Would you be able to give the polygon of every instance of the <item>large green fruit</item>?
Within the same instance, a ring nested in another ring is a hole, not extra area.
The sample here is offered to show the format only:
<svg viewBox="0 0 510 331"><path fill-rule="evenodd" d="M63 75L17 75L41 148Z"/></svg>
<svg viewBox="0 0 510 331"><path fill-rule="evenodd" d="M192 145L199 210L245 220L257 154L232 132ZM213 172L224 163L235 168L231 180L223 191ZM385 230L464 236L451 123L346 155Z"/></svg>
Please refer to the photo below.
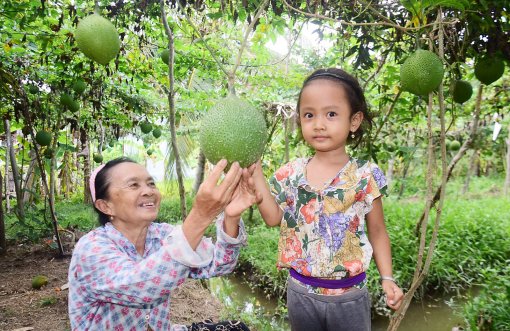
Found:
<svg viewBox="0 0 510 331"><path fill-rule="evenodd" d="M33 289L39 289L42 287L47 285L48 283L48 279L46 276L42 275L36 275L32 280L31 284Z"/></svg>
<svg viewBox="0 0 510 331"><path fill-rule="evenodd" d="M158 138L160 137L162 133L161 129L156 127L156 129L155 127L152 131L152 135L153 133L154 138Z"/></svg>
<svg viewBox="0 0 510 331"><path fill-rule="evenodd" d="M29 92L33 94L35 94L39 92L39 89L37 85L35 85L31 84L30 86L29 84Z"/></svg>
<svg viewBox="0 0 510 331"><path fill-rule="evenodd" d="M406 59L402 65L400 71L400 80L402 89L417 95L423 96L428 94L437 89L442 81L444 73L443 63L439 57L433 52L425 50L417 50Z"/></svg>
<svg viewBox="0 0 510 331"><path fill-rule="evenodd" d="M486 85L489 85L499 79L503 75L505 66L503 61L499 58L486 56L478 60L475 66L475 75L478 80Z"/></svg>
<svg viewBox="0 0 510 331"><path fill-rule="evenodd" d="M50 159L52 158L54 154L54 150L53 149L48 147L44 152L43 154L45 158Z"/></svg>
<svg viewBox="0 0 510 331"><path fill-rule="evenodd" d="M458 151L460 149L461 145L459 141L455 140L453 140L449 145L449 150L454 151Z"/></svg>
<svg viewBox="0 0 510 331"><path fill-rule="evenodd" d="M86 56L100 64L105 65L107 64L116 57L120 49L120 43L119 36L115 27L110 21L101 16L96 14L91 15L86 17L79 22L75 33L75 37L79 48Z"/></svg>
<svg viewBox="0 0 510 331"><path fill-rule="evenodd" d="M166 49L161 52L160 57L163 62L168 65L169 63L169 51L170 50Z"/></svg>
<svg viewBox="0 0 510 331"><path fill-rule="evenodd" d="M204 154L209 161L214 164L222 159L226 159L230 164L236 161L240 163L241 167L247 167L257 161L261 156L265 146L267 138L267 130L265 121L262 113L248 103L234 96L229 97L219 100L204 117L201 124L199 141Z"/></svg>
<svg viewBox="0 0 510 331"><path fill-rule="evenodd" d="M454 101L458 103L463 103L467 101L471 98L473 91L471 84L469 82L461 80L457 80L452 83L450 88L450 92Z"/></svg>
<svg viewBox="0 0 510 331"><path fill-rule="evenodd" d="M63 106L69 107L69 108L73 106L74 100L72 96L68 94L64 93L60 95L60 104Z"/></svg>
<svg viewBox="0 0 510 331"><path fill-rule="evenodd" d="M94 162L99 163L101 163L103 160L103 156L99 153L95 153L94 152L93 157Z"/></svg>
<svg viewBox="0 0 510 331"><path fill-rule="evenodd" d="M147 134L147 133L151 132L152 128L152 124L147 121L145 121L140 123L140 128L142 132L142 133Z"/></svg>
<svg viewBox="0 0 510 331"><path fill-rule="evenodd" d="M87 86L85 82L83 80L79 79L73 83L73 87L72 87L75 93L80 94L82 94L85 90Z"/></svg>
<svg viewBox="0 0 510 331"><path fill-rule="evenodd" d="M42 146L46 146L50 145L52 137L50 133L46 131L42 130L36 133L35 139L38 144Z"/></svg>
<svg viewBox="0 0 510 331"><path fill-rule="evenodd" d="M69 107L69 110L74 113L78 111L80 109L80 105L78 101L74 100L73 101Z"/></svg>

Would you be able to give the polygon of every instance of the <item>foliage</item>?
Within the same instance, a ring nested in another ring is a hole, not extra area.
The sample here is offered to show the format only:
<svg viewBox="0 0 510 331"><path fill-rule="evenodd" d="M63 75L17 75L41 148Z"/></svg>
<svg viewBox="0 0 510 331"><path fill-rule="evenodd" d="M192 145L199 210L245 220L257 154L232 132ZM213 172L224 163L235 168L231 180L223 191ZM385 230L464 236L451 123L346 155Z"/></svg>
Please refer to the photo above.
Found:
<svg viewBox="0 0 510 331"><path fill-rule="evenodd" d="M485 281L481 285L483 288L481 292L464 306L463 314L468 330L492 331L501 330L510 330L510 311L508 308L510 305L510 261L506 260L506 265L500 269L496 268L489 270L485 275Z"/></svg>

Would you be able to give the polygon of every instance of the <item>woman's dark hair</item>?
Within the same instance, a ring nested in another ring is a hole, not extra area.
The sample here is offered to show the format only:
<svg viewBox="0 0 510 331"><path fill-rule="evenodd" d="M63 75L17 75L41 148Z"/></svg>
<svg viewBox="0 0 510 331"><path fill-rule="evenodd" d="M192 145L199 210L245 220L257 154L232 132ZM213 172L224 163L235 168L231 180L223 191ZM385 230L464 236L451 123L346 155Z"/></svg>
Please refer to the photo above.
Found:
<svg viewBox="0 0 510 331"><path fill-rule="evenodd" d="M353 144L354 149L359 145L365 132L369 131L372 127L372 117L369 112L365 97L362 89L357 79L343 70L338 68L329 68L325 69L319 69L315 71L309 76L305 80L298 97L297 106L298 119L300 114L300 102L302 93L305 87L309 85L312 81L319 79L324 79L336 82L344 88L351 108L351 116L358 112L362 112L364 117L361 125L358 130L354 133L355 137L348 136L348 143Z"/></svg>
<svg viewBox="0 0 510 331"><path fill-rule="evenodd" d="M97 174L94 181L95 195L96 200L99 199L108 199L108 190L110 185L109 170L119 164L128 162L131 163L136 163L135 161L127 157L120 157L107 162L105 165ZM98 219L100 224L104 225L110 221L110 216L105 214L97 208L94 203L94 208L98 214Z"/></svg>

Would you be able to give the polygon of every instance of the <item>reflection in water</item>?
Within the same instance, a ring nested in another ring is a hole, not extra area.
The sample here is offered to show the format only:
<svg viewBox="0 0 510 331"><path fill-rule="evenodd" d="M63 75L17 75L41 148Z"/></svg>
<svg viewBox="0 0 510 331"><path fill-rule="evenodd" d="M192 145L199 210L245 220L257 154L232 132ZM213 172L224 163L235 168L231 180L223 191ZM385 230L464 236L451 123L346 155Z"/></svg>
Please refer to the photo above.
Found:
<svg viewBox="0 0 510 331"><path fill-rule="evenodd" d="M250 289L249 285L241 279L235 276L215 278L209 280L209 286L214 295L221 299L227 307L236 311L252 316L250 323L253 327L254 320L256 325L253 329L255 331L269 331L276 330L286 331L290 330L288 323L278 306L277 300L273 299L267 299L264 294L260 291ZM418 302L414 301L410 306L399 328L400 331L450 331L455 327L464 324L462 317L455 314L454 309L460 306L465 302L465 298L458 297L442 298L426 298ZM372 322L372 331L381 331L386 330L389 318L377 315Z"/></svg>

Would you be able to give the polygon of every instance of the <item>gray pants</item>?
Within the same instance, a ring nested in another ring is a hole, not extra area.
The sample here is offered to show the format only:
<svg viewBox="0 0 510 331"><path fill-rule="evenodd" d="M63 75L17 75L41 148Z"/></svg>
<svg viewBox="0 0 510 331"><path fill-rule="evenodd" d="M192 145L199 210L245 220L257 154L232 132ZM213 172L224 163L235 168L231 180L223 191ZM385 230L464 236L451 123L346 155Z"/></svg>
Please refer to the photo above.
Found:
<svg viewBox="0 0 510 331"><path fill-rule="evenodd" d="M291 331L371 331L370 299L367 288L359 289L355 288L339 296L327 296L308 293L306 288L296 283L295 279L289 278L287 290L287 304Z"/></svg>

